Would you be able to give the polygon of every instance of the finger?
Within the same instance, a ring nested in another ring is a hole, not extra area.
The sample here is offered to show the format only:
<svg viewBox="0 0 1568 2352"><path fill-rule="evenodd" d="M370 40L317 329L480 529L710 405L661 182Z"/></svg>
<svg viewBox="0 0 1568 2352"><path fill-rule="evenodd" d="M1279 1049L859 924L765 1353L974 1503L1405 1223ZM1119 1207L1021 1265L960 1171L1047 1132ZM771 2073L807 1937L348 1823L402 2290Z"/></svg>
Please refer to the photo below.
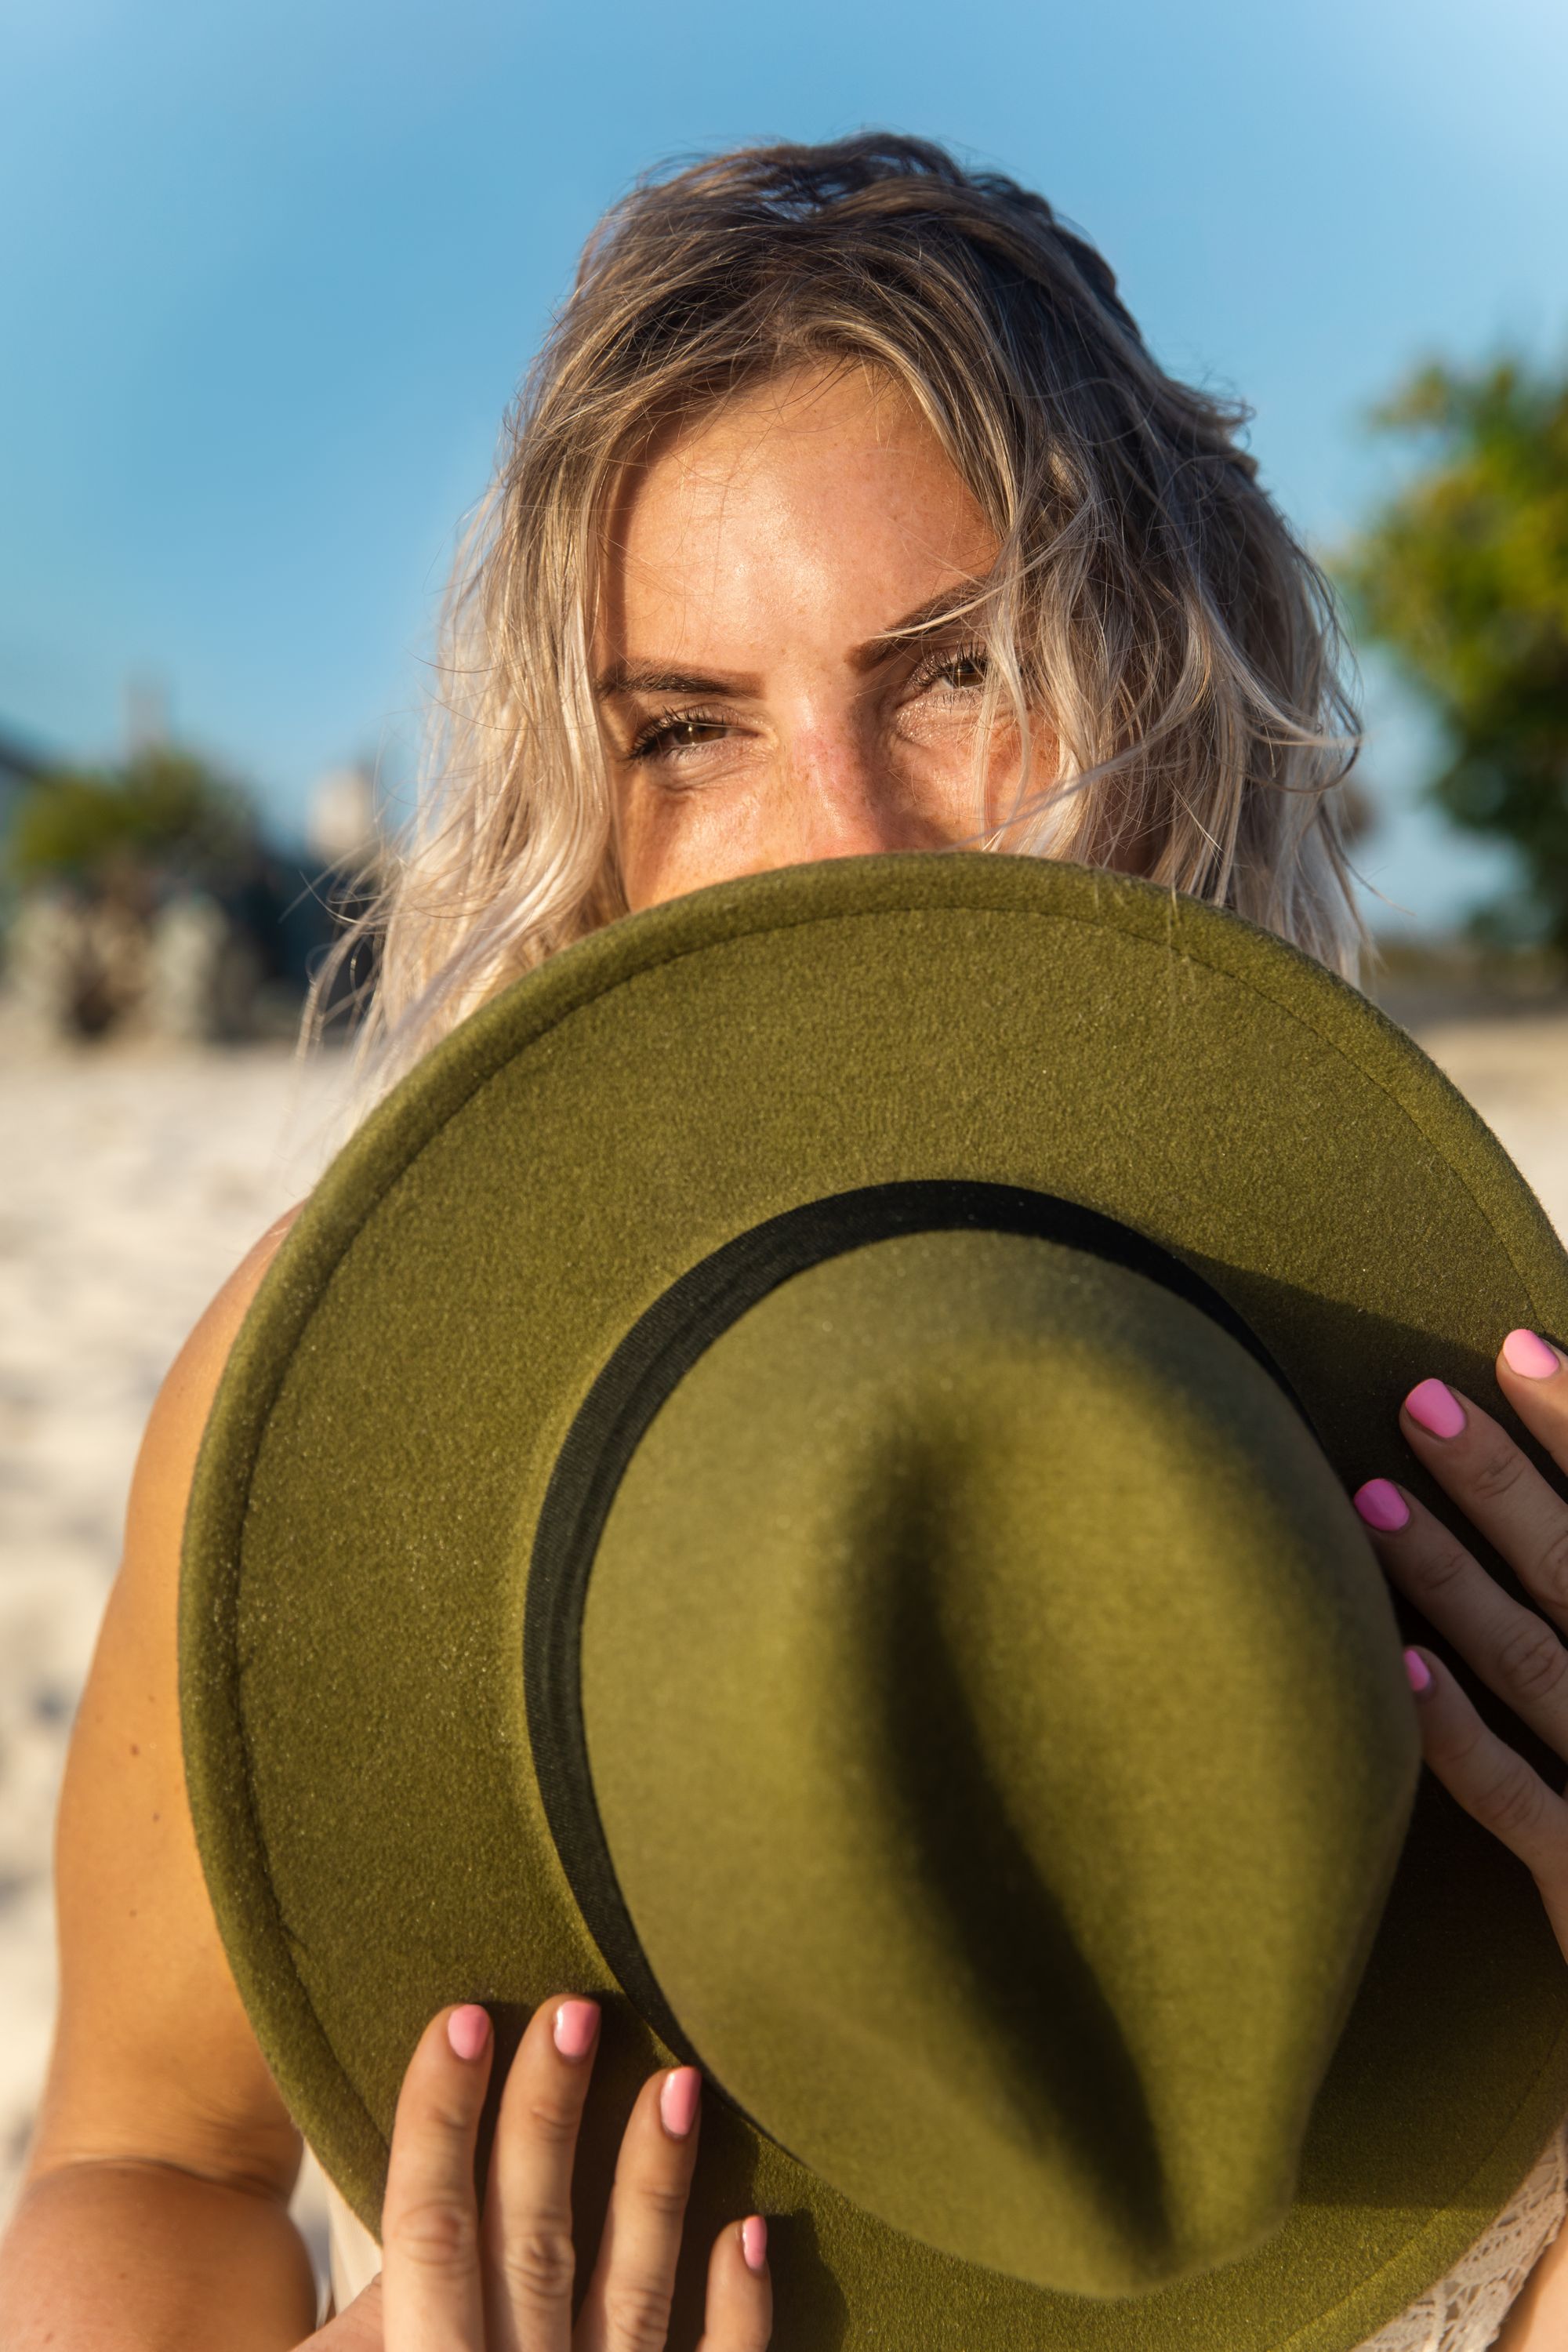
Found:
<svg viewBox="0 0 1568 2352"><path fill-rule="evenodd" d="M764 2352L772 2333L772 2282L767 2262L767 2226L763 2217L755 2215L721 2231L710 2257L704 2328L697 2352Z"/></svg>
<svg viewBox="0 0 1568 2352"><path fill-rule="evenodd" d="M1568 1807L1513 1750L1489 1730L1454 1678L1431 1653L1422 1648L1405 1652L1426 1761L1461 1807L1520 1858L1535 1878L1558 1939L1568 1956Z"/></svg>
<svg viewBox="0 0 1568 2352"><path fill-rule="evenodd" d="M1486 1685L1543 1739L1568 1761L1568 1649L1545 1620L1505 1592L1446 1527L1402 1488L1378 1478L1360 1487L1353 1499L1390 1579L1475 1669Z"/></svg>
<svg viewBox="0 0 1568 2352"><path fill-rule="evenodd" d="M422 2035L404 2079L394 2126L384 2218L383 2273L384 2343L388 2352L484 2352L484 2324L473 2168L477 2130L490 2069L493 2040L485 2011L468 2005L441 2011Z"/></svg>
<svg viewBox="0 0 1568 2352"><path fill-rule="evenodd" d="M1416 1455L1520 1577L1531 1594L1559 1624L1568 1624L1568 1507L1499 1424L1480 1408L1435 1379L1420 1382L1405 1398L1401 1412L1401 1430Z"/></svg>
<svg viewBox="0 0 1568 2352"><path fill-rule="evenodd" d="M572 2179L579 2127L597 2044L600 2012L594 2000L565 1998L545 2001L531 2020L513 2060L500 2102L487 2192L484 2229L485 2267L492 2352L568 2352L575 2263L573 2238Z"/></svg>
<svg viewBox="0 0 1568 2352"><path fill-rule="evenodd" d="M1563 1471L1568 1472L1568 1369L1561 1351L1540 1335L1524 1328L1509 1333L1496 1360L1500 1388L1528 1429Z"/></svg>
<svg viewBox="0 0 1568 2352"><path fill-rule="evenodd" d="M383 2316L382 2282L378 2273L341 2315L336 2315L298 2347L298 2352L385 2352Z"/></svg>
<svg viewBox="0 0 1568 2352"><path fill-rule="evenodd" d="M666 2342L685 2214L698 2142L700 2076L694 2067L679 2067L652 2077L639 2095L623 2139L595 2270L584 2305L579 2330L579 2352L657 2352Z"/></svg>

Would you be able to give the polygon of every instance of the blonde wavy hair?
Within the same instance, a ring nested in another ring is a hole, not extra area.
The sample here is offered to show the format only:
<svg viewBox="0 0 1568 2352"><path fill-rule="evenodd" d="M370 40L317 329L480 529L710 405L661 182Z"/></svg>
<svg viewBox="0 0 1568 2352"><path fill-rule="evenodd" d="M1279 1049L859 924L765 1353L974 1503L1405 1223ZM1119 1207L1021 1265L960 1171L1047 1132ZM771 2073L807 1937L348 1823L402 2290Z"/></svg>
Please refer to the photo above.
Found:
<svg viewBox="0 0 1568 2352"><path fill-rule="evenodd" d="M1102 258L1039 197L1001 174L968 171L928 142L870 133L829 144L746 147L641 183L604 218L506 425L497 476L462 541L444 617L421 805L335 961L371 940L380 962L358 1037L363 1064L388 1085L464 1015L548 955L623 913L611 789L589 666L600 544L617 476L662 419L699 414L739 392L804 366L867 366L893 380L921 412L994 528L1001 551L972 616L987 649L987 712L1044 713L1060 744L1057 775L1033 790L1026 727L1016 808L1003 834L1007 849L1140 870L1158 884L1238 910L1353 980L1364 943L1344 853L1342 787L1359 737L1328 583L1264 491L1237 435L1250 412L1173 380L1151 357Z"/></svg>

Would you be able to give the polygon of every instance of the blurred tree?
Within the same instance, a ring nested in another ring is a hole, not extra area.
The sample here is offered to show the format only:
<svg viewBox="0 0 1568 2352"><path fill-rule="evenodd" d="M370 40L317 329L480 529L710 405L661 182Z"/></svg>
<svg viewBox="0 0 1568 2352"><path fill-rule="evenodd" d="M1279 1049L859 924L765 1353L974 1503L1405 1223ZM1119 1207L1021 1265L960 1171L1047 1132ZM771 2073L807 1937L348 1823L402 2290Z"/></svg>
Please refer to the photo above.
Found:
<svg viewBox="0 0 1568 2352"><path fill-rule="evenodd" d="M5 853L13 878L21 887L57 880L99 891L128 875L219 884L254 861L257 839L254 815L243 793L195 757L164 745L142 750L119 772L54 772L30 785L18 803Z"/></svg>
<svg viewBox="0 0 1568 2352"><path fill-rule="evenodd" d="M1524 902L1493 912L1492 930L1503 920L1568 956L1568 380L1507 358L1470 373L1431 364L1415 373L1371 419L1374 430L1414 440L1423 457L1403 489L1384 506L1337 567L1363 634L1387 646L1432 701L1447 731L1452 756L1429 790L1460 827L1505 838L1519 850L1526 879Z"/></svg>

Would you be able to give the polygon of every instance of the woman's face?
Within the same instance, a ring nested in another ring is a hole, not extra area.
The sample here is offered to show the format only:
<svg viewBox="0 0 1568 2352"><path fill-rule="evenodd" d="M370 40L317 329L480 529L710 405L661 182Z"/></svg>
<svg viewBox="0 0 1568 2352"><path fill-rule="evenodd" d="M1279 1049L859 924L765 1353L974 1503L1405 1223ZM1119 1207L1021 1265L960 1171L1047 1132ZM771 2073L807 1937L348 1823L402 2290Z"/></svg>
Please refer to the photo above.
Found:
<svg viewBox="0 0 1568 2352"><path fill-rule="evenodd" d="M734 876L826 857L952 845L1000 823L1016 791L1019 745L1010 726L996 727L988 753L984 809L977 805L974 761L984 669L973 626L958 617L900 643L894 633L963 600L987 577L998 551L994 531L924 420L896 386L865 373L806 371L764 385L667 435L622 480L608 528L595 673L613 772L623 877L634 910ZM1034 784L1053 773L1055 745L1036 740Z"/></svg>

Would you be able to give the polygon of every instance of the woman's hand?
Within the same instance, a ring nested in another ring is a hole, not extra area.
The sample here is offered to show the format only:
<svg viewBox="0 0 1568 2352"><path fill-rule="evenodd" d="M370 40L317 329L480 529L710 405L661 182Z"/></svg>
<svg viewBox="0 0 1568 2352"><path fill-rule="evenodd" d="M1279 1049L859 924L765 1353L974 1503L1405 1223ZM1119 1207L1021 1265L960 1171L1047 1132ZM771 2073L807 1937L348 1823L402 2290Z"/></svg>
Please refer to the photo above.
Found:
<svg viewBox="0 0 1568 2352"><path fill-rule="evenodd" d="M1512 1601L1449 1532L1405 1491L1385 1479L1370 1480L1353 1497L1391 1579L1468 1660L1489 1686L1561 1757L1568 1761L1568 1506L1486 1412L1431 1379L1413 1389L1401 1410L1401 1429L1413 1452L1517 1574L1535 1608ZM1560 1946L1568 1958L1568 1801L1487 1727L1442 1664L1425 1649L1406 1652L1426 1759L1457 1801L1526 1864L1535 1879ZM1568 1370L1558 1352L1532 1332L1516 1329L1504 1342L1496 1364L1500 1387L1525 1426L1561 1468L1568 1472Z"/></svg>
<svg viewBox="0 0 1568 2352"><path fill-rule="evenodd" d="M342 2315L310 2337L300 2352L660 2352L665 2344L683 2220L696 2155L700 2079L695 2068L669 2069L644 2084L624 2136L598 2260L574 2329L571 2182L576 2139L596 2045L599 2013L595 2002L568 1998L550 2000L532 2018L513 2061L501 2098L482 2219L477 2209L473 2174L477 2130L492 2063L493 2038L486 2011L471 2005L441 2011L422 2036L406 2072L395 2120L384 2220L383 2274ZM763 2352L772 2331L765 2224L756 2215L721 2232L710 2257L703 2352Z"/></svg>

